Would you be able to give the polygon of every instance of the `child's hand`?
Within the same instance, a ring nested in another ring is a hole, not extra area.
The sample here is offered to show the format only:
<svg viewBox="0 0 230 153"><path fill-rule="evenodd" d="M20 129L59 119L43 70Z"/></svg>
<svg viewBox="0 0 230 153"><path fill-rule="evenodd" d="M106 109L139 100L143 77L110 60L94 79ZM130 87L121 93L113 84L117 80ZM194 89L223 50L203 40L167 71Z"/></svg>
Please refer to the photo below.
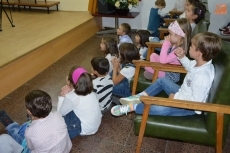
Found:
<svg viewBox="0 0 230 153"><path fill-rule="evenodd" d="M179 47L175 50L174 54L175 52L175 55L181 59L182 58L185 56L185 50L183 48Z"/></svg>
<svg viewBox="0 0 230 153"><path fill-rule="evenodd" d="M111 62L112 62L113 66L114 69L118 69L120 66L119 59L117 58L113 58Z"/></svg>
<svg viewBox="0 0 230 153"><path fill-rule="evenodd" d="M170 36L168 36L170 35L166 36L165 35L164 40L170 41Z"/></svg>
<svg viewBox="0 0 230 153"><path fill-rule="evenodd" d="M63 86L61 90L60 95L64 97L65 95L71 91L72 91L72 88L68 85L64 85L66 86Z"/></svg>

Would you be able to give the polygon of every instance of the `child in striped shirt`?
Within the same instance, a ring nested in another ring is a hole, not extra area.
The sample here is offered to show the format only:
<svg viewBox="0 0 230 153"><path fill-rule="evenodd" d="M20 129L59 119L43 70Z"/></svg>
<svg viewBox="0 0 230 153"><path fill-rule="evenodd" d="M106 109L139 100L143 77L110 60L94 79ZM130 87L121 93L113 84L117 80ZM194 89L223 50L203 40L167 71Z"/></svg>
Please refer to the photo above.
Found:
<svg viewBox="0 0 230 153"><path fill-rule="evenodd" d="M96 77L93 81L93 90L96 94L99 100L99 104L102 114L109 110L110 107L112 102L112 97L113 82L110 75L108 74L109 70L109 60L103 57L94 57L91 61L92 68L92 72Z"/></svg>

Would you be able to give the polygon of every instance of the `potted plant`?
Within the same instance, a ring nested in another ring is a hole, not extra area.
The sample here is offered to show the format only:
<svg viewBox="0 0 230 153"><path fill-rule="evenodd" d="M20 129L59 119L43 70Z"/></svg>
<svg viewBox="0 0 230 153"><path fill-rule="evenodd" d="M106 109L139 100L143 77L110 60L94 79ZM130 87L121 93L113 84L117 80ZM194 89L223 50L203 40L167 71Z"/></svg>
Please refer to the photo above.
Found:
<svg viewBox="0 0 230 153"><path fill-rule="evenodd" d="M115 6L115 10L117 14L123 15L127 15L128 13L132 8L132 7L136 7L138 5L138 1L140 0L106 0L107 2L108 3L113 6Z"/></svg>

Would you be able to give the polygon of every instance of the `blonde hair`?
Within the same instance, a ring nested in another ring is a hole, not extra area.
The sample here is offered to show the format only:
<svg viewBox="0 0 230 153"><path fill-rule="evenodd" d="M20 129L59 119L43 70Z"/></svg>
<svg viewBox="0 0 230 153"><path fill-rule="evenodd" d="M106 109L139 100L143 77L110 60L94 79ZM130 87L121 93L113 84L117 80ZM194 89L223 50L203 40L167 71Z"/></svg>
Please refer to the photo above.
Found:
<svg viewBox="0 0 230 153"><path fill-rule="evenodd" d="M189 49L191 37L192 29L189 21L185 18L180 18L178 19L177 20L177 21L180 27L185 34L185 37L182 37L180 42L179 45L181 47L185 50L186 54L188 50Z"/></svg>

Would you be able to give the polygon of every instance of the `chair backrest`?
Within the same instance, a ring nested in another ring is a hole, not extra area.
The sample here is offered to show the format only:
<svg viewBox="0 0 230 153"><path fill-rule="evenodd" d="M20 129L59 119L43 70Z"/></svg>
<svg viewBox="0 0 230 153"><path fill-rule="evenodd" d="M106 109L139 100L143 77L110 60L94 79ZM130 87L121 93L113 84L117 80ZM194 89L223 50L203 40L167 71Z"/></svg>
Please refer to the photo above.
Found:
<svg viewBox="0 0 230 153"><path fill-rule="evenodd" d="M192 33L192 37L197 34L199 33L206 32L207 32L210 24L211 23L207 20L201 20L196 26L193 31Z"/></svg>
<svg viewBox="0 0 230 153"><path fill-rule="evenodd" d="M208 99L206 100L209 102L219 104L230 105L230 98L229 94L230 88L230 42L224 42L223 40L223 46L221 51L218 56L213 59L213 64L215 68L215 76L212 87L211 87ZM216 136L216 113L212 113L208 112L210 113L205 113L205 120L207 129L209 133L213 134L214 139ZM229 115L225 115L224 120L223 139L223 144L224 144L228 127L230 116Z"/></svg>

